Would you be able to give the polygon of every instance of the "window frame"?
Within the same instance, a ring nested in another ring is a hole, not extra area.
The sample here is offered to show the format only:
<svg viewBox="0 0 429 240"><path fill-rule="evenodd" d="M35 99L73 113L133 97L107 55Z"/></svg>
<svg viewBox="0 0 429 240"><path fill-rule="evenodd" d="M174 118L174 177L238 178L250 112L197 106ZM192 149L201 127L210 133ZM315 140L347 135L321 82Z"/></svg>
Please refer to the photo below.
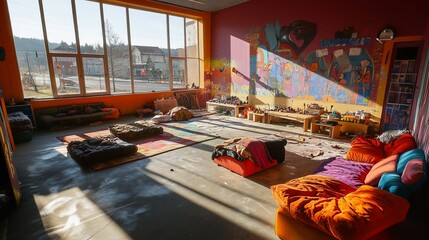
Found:
<svg viewBox="0 0 429 240"><path fill-rule="evenodd" d="M46 54L47 68L51 85L52 99L58 99L76 97L130 94L137 94L148 93L156 91L152 89L136 92L135 85L133 60L131 40L130 17L130 9L155 12L165 14L166 18L167 38L167 54L163 57L168 58L167 62L169 69L168 90L162 90L156 92L164 92L188 89L190 82L188 71L188 59L195 59L198 63L196 76L198 76L197 82L202 83L203 76L201 71L204 60L201 47L202 37L200 33L202 27L201 20L197 17L190 17L185 14L175 13L173 14L167 11L150 9L142 7L122 5L118 4L106 3L102 1L90 1L98 4L99 13L101 24L101 29L103 41L103 52L99 54L97 53L82 53L81 48L77 9L75 0L70 0L73 21L76 51L75 53L57 52L53 52L49 47L49 41L46 22L45 12L43 4L43 0L36 0L39 6L40 18L42 27L43 39ZM106 33L104 5L113 5L124 9L126 13L126 27L127 35L129 71L130 77L130 86L131 88L129 92L112 92L111 86ZM74 58L76 59L77 76L79 84L79 93L63 94L59 93L55 73L55 67L53 59L57 57ZM85 68L83 61L84 58L91 58L102 59L104 71L104 83L105 87L104 91L86 92ZM170 16L183 17L184 57L171 56L170 40ZM187 23L188 19L192 20L196 22L196 31L195 35L196 41L196 56L189 57L187 52L188 48L187 42L188 38L187 33ZM173 63L175 60L184 61L184 86L174 86L174 82ZM24 98L26 93L22 87ZM35 98L39 100L45 98Z"/></svg>

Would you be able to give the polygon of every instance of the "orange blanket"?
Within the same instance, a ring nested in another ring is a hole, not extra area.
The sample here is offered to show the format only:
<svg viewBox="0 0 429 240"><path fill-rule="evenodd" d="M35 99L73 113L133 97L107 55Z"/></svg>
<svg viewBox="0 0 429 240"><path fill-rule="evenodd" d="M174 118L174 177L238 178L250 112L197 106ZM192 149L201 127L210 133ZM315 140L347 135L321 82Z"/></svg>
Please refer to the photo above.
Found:
<svg viewBox="0 0 429 240"><path fill-rule="evenodd" d="M362 239L366 239L391 226L404 220L409 208L409 203L404 199L372 186L364 185L355 190L355 189L342 182L326 176L318 175L309 175L304 177L295 179L283 184L279 184L271 187L275 199L279 205L281 207L290 213L290 215L306 224L313 226L339 239L355 240Z"/></svg>

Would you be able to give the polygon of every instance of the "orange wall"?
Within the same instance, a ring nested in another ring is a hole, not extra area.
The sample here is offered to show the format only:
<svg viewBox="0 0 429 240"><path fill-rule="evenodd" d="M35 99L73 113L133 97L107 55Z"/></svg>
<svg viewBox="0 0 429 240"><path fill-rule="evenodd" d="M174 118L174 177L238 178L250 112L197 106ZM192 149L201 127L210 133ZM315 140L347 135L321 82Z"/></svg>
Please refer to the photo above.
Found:
<svg viewBox="0 0 429 240"><path fill-rule="evenodd" d="M6 0L0 0L0 35L0 46L4 47L6 51L6 61L0 61L0 85L3 90L3 95L6 101L14 98L17 103L23 101L23 95L20 80L19 69L17 63L12 35L8 10ZM113 106L119 108L122 114L135 113L136 109L141 108L143 104L160 98L166 98L172 95L174 92L160 92L158 93L146 93L126 95L112 95L91 97L39 100L33 100L31 103L34 109L52 106L56 106L82 103L103 102L109 106ZM173 14L179 14L199 19L203 24L203 28L204 40L203 44L204 50L204 71L208 71L210 67L210 40L211 14L163 4L145 0L107 0L102 2L122 5L150 10L156 10L162 12ZM204 86L203 77L199 86Z"/></svg>
<svg viewBox="0 0 429 240"><path fill-rule="evenodd" d="M0 46L4 47L6 52L6 57L5 61L0 61L0 85L2 88L4 97L6 101L14 96L17 99L23 99L21 85L19 81L20 78L19 73L15 52L12 36L6 0L0 0L0 22L3 24L0 24Z"/></svg>

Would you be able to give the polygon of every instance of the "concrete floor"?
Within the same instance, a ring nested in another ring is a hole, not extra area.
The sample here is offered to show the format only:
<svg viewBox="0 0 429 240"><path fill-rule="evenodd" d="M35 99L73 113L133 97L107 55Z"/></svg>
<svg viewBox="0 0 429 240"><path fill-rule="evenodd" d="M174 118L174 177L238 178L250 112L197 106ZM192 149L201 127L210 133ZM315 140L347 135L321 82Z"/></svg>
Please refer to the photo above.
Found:
<svg viewBox="0 0 429 240"><path fill-rule="evenodd" d="M212 147L231 137L244 136L254 137L287 131L297 135L302 134L302 127L282 124L263 124L237 118L221 116L212 116L192 119L210 134L219 134L219 138L101 171L91 172L85 171L67 153L66 146L56 139L57 136L103 128L118 122L108 122L95 126L87 126L59 131L42 131L35 133L31 142L18 144L14 158L22 185L23 203L12 212L6 222L7 228L6 239L171 239L277 239L274 230L275 215L277 206L272 196L269 186L311 173L320 162L304 157L287 150L295 146L287 143L285 163L250 177L245 178L215 164L211 160ZM120 122L131 122L142 119L128 116L120 118ZM345 141L332 141L332 145ZM331 141L322 135L323 140Z"/></svg>

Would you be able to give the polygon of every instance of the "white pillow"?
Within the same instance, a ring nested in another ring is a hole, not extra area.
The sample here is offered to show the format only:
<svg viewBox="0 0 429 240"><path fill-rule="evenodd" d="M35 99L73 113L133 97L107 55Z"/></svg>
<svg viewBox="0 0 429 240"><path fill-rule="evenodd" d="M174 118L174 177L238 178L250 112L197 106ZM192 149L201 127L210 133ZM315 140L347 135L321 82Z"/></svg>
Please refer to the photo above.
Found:
<svg viewBox="0 0 429 240"><path fill-rule="evenodd" d="M404 130L391 130L383 132L383 133L376 138L379 141L384 143L388 143L398 138L402 135L406 133L411 133L411 131L406 129L402 129Z"/></svg>

